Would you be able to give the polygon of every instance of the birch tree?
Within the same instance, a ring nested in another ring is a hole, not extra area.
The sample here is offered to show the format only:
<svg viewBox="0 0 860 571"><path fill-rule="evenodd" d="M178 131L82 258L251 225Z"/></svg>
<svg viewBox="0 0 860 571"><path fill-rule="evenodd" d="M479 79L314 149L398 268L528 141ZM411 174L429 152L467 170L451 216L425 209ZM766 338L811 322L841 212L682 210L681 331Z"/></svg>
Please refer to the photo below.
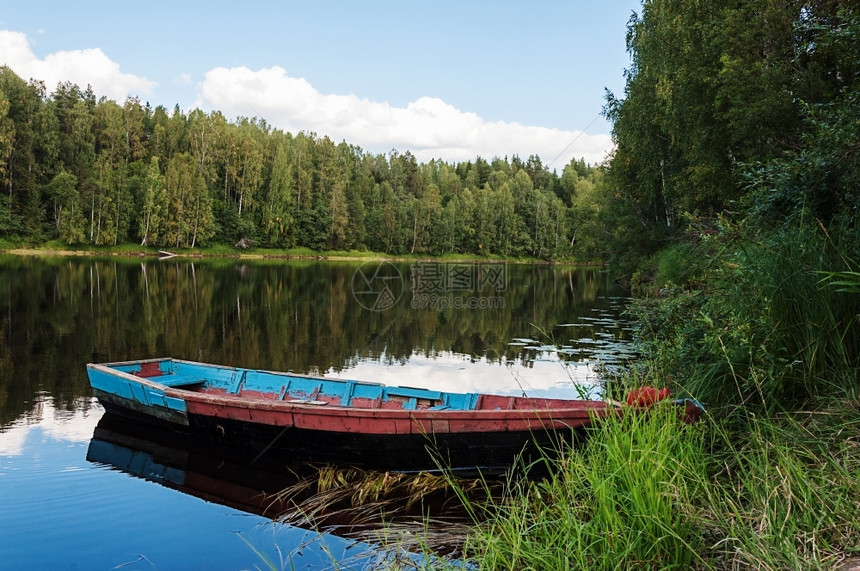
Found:
<svg viewBox="0 0 860 571"><path fill-rule="evenodd" d="M159 245L165 224L165 215L167 207L167 197L165 185L165 178L160 171L158 157L152 157L149 164L143 187L143 193L142 208L140 214L139 224L141 239L141 246L154 245Z"/></svg>

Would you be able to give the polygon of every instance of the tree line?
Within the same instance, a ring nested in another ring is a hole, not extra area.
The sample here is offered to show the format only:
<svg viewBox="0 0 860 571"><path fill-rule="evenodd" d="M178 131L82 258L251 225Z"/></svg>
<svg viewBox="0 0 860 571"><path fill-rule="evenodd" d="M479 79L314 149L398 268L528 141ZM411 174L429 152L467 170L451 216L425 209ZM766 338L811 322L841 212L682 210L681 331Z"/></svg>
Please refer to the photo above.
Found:
<svg viewBox="0 0 860 571"><path fill-rule="evenodd" d="M838 235L834 222L856 239L857 176L858 50L856 7L843 0L780 0L773 2L647 0L628 23L628 50L632 56L623 97L608 92L604 113L611 120L616 148L607 165L591 166L578 159L553 172L537 156L483 159L451 164L437 159L420 164L410 152L368 153L356 146L307 132L291 133L276 129L260 118L227 119L222 113L152 107L132 97L121 104L64 82L49 95L43 83L23 80L8 68L0 67L0 237L99 245L129 243L172 248L235 243L243 238L260 247L336 250L365 249L394 254L470 254L590 260L628 254L639 257L660 248L694 221L753 211L769 224L807 211Z"/></svg>
<svg viewBox="0 0 860 571"><path fill-rule="evenodd" d="M59 241L69 244L113 245L136 242L144 246L184 248L244 241L260 247L324 250L367 249L394 254L409 253L435 254L458 253L547 258L596 254L596 243L579 232L593 218L594 196L603 182L603 169L574 160L559 174L546 168L537 156L448 163L436 159L420 164L410 152L368 153L356 146L304 132L294 134L270 127L264 119L241 117L231 122L221 113L152 107L131 96L121 104L70 83L62 83L49 95L42 81L24 81L6 66L0 73L0 236Z"/></svg>

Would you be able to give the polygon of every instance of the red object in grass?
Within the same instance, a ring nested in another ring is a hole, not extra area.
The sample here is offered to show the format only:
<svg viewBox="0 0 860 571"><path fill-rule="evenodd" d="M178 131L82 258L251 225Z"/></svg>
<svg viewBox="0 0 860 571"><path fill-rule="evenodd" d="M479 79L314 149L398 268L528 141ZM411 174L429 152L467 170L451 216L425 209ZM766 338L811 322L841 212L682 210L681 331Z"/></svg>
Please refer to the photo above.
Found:
<svg viewBox="0 0 860 571"><path fill-rule="evenodd" d="M670 392L667 386L661 389L650 386L633 389L628 393L626 402L630 406L644 407L649 406L670 396Z"/></svg>

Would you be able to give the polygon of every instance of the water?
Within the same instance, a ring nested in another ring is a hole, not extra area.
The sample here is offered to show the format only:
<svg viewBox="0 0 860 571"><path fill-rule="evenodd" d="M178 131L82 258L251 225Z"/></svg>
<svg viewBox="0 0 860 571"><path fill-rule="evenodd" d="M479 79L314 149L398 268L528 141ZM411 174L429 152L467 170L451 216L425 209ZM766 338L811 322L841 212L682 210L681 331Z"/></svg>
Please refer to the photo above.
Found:
<svg viewBox="0 0 860 571"><path fill-rule="evenodd" d="M630 327L619 316L626 300L607 274L591 269L506 264L240 261L187 262L171 260L0 257L0 536L1 568L242 569L268 566L265 557L278 568L372 568L371 546L331 533L320 535L306 526L274 523L278 515L254 498L257 489L275 491L291 484L277 468L262 473L164 435L139 434L111 424L89 390L84 364L161 356L449 390L537 396L599 397L601 372L622 366L630 357Z"/></svg>

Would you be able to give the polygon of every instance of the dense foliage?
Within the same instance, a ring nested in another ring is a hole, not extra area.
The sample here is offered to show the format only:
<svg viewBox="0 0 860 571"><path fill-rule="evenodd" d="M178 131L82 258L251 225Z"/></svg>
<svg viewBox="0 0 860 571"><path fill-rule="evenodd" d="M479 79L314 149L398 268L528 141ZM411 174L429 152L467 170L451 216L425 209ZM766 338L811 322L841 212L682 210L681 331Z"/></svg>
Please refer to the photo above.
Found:
<svg viewBox="0 0 860 571"><path fill-rule="evenodd" d="M613 120L617 149L607 171L612 188L651 245L663 243L632 279L640 296L631 308L639 319L639 337L646 356L631 382L665 385L703 401L707 411L699 425L681 426L670 402L646 415L620 415L592 430L585 446L570 451L546 482L514 481L509 497L490 506L491 523L481 526L470 545L481 568L588 568L807 569L857 567L860 455L858 451L860 342L860 20L856 3L826 0L715 1L648 0L630 22L628 38L632 60L624 100L608 96L607 114ZM616 235L635 246L634 235Z"/></svg>
<svg viewBox="0 0 860 571"><path fill-rule="evenodd" d="M811 107L834 105L856 88L858 62L852 22L857 22L849 3L838 0L785 0L766 2L653 0L644 2L641 15L632 17L628 30L628 49L632 57L623 100L608 94L607 115L612 119L618 147L611 166L615 182L634 205L643 221L671 227L678 225L683 212L712 215L729 207L747 191L738 177L751 163L772 161L802 147L810 127L806 119Z"/></svg>
<svg viewBox="0 0 860 571"><path fill-rule="evenodd" d="M610 165L610 177L634 207L642 224L672 239L637 278L645 295L634 307L641 319L641 337L654 371L719 410L732 411L737 404L772 410L804 406L817 399L857 395L860 354L860 273L860 225L857 220L860 192L860 14L846 2L729 2L687 3L670 0L646 1L641 15L630 20L629 45L633 58L624 101L610 97L608 111L614 121L618 150Z"/></svg>
<svg viewBox="0 0 860 571"><path fill-rule="evenodd" d="M420 165L411 153L369 154L354 146L310 133L291 134L271 127L262 119L241 118L231 123L219 112L168 110L128 98L122 105L65 82L48 96L44 84L24 81L5 66L0 75L0 237L24 237L35 242L58 238L68 244L114 245L131 242L160 247L193 247L209 243L234 244L242 238L256 246L282 248L305 247L317 250L371 249L378 252L443 254L449 252L546 258L563 256L596 257L602 252L595 236L609 235L594 228L604 171L574 160L559 175L544 166L538 157L484 160L453 164L435 160Z"/></svg>

